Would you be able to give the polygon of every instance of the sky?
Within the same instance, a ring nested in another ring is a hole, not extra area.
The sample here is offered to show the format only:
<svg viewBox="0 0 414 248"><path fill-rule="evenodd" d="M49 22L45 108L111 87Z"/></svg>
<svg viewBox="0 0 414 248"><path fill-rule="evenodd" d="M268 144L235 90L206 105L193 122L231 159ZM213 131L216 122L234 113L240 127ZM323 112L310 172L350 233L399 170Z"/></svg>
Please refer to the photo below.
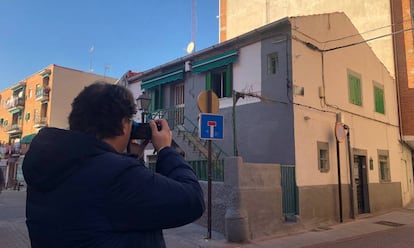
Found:
<svg viewBox="0 0 414 248"><path fill-rule="evenodd" d="M192 0L41 0L0 0L0 91L8 88L52 64L88 72L92 69L94 73L115 78L119 78L129 70L136 71L144 71L187 55L186 48L195 36L195 51L210 47L218 43L219 15L219 0L200 0L196 1L195 35L193 33L193 24Z"/></svg>

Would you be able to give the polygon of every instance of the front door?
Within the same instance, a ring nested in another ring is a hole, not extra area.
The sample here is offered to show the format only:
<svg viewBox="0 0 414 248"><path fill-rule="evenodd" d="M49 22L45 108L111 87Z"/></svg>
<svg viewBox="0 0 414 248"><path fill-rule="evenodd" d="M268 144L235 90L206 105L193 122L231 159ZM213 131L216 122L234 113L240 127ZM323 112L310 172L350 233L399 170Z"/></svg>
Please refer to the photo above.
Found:
<svg viewBox="0 0 414 248"><path fill-rule="evenodd" d="M354 172L357 197L358 213L358 214L369 213L369 201L368 180L367 171L366 156L356 155L354 157Z"/></svg>

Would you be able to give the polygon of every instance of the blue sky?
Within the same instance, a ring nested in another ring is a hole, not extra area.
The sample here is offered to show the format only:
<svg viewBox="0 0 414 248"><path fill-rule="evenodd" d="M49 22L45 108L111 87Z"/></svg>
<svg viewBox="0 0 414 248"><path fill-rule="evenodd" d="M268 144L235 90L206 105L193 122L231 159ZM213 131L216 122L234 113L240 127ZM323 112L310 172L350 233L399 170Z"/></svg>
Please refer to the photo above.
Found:
<svg viewBox="0 0 414 248"><path fill-rule="evenodd" d="M128 70L137 71L143 71L186 55L186 48L192 37L192 0L70 0L66 1L46 0L0 0L0 92L51 64L55 64L88 72L92 64L93 73L119 78ZM196 51L218 44L218 0L198 0L196 4L197 8L196 15ZM90 52L93 46L92 57Z"/></svg>

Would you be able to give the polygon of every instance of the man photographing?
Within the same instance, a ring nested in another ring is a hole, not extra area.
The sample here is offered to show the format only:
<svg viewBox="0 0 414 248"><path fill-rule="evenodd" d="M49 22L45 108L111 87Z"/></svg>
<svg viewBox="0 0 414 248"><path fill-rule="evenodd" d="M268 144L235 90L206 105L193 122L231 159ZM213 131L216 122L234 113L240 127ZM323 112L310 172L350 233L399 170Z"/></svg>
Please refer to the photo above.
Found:
<svg viewBox="0 0 414 248"><path fill-rule="evenodd" d="M172 135L166 120L149 121L152 136L151 141L158 154L156 173L145 167L142 159L144 150L150 140L145 140L140 144L130 140L133 116L136 112L135 101L131 92L121 86L98 82L84 88L72 103L72 110L69 116L69 130L50 128L43 128L33 140L23 162L23 171L27 186L26 222L28 227L32 248L43 247L152 247L165 247L162 229L176 227L190 223L199 218L204 212L203 192L193 171L181 155L171 148ZM124 153L128 145L130 153ZM160 124L161 128L159 131L156 124Z"/></svg>

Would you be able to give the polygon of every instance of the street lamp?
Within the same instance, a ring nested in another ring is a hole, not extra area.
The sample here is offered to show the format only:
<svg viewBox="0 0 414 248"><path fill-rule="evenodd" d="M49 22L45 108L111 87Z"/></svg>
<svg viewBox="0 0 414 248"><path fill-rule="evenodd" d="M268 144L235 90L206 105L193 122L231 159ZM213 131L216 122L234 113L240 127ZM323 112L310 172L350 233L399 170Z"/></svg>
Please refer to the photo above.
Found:
<svg viewBox="0 0 414 248"><path fill-rule="evenodd" d="M141 122L144 123L145 121L145 115L148 114L149 107L151 102L151 97L146 94L146 92L143 92L143 94L139 96L136 100L138 105L138 109L141 110Z"/></svg>

